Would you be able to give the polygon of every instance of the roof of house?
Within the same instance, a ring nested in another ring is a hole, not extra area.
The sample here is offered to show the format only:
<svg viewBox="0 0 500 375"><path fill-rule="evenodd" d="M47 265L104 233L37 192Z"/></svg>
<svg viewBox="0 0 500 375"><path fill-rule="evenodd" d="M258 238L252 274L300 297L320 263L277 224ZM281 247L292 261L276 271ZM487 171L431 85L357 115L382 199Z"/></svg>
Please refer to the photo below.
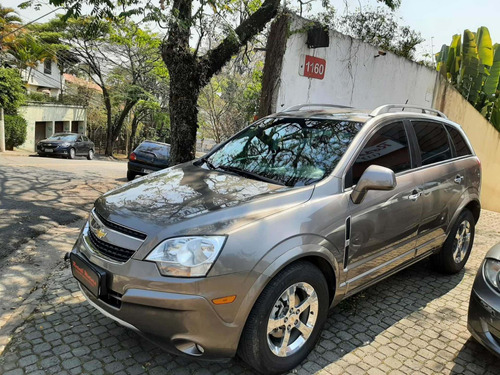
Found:
<svg viewBox="0 0 500 375"><path fill-rule="evenodd" d="M69 83L93 89L99 92L102 92L102 90L98 85L93 82L85 80L70 74L65 73L64 76L65 81L69 82Z"/></svg>

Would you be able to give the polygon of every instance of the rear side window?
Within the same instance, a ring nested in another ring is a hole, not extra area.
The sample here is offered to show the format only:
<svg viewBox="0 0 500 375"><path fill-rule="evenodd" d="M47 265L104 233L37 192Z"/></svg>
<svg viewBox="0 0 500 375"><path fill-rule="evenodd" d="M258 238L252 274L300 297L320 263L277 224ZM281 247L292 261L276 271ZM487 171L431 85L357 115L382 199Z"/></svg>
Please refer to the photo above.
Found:
<svg viewBox="0 0 500 375"><path fill-rule="evenodd" d="M417 121L413 121L412 124L417 137L418 142L421 153L422 165L427 165L447 160L452 158L452 154L447 133L443 125L435 122Z"/></svg>
<svg viewBox="0 0 500 375"><path fill-rule="evenodd" d="M389 168L396 173L411 169L411 160L409 147L405 129L402 122L397 122L385 126L372 135L370 139L364 147L356 159L349 174L346 179L346 185L356 185L364 171L371 165L377 165Z"/></svg>
<svg viewBox="0 0 500 375"><path fill-rule="evenodd" d="M458 130L450 126L446 126L447 129L450 135L455 148L456 154L457 157L471 155L472 153L470 149L462 136Z"/></svg>
<svg viewBox="0 0 500 375"><path fill-rule="evenodd" d="M145 141L138 146L135 151L146 153L153 155L158 159L168 160L170 156L170 147L167 145L151 142Z"/></svg>

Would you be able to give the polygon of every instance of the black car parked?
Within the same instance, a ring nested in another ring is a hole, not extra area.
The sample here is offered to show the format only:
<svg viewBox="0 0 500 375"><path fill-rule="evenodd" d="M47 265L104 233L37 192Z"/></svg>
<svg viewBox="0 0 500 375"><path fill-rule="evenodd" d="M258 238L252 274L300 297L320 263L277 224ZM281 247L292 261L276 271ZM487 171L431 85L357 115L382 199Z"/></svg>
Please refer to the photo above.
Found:
<svg viewBox="0 0 500 375"><path fill-rule="evenodd" d="M94 143L85 136L81 134L73 133L55 133L50 137L37 143L37 151L38 155L42 156L55 155L64 156L70 159L74 159L78 155L86 156L88 160L93 159L95 150Z"/></svg>
<svg viewBox="0 0 500 375"><path fill-rule="evenodd" d="M146 140L139 145L130 155L128 165L127 178L129 181L134 179L136 175L144 175L169 167L170 159L170 146L169 144L153 141Z"/></svg>

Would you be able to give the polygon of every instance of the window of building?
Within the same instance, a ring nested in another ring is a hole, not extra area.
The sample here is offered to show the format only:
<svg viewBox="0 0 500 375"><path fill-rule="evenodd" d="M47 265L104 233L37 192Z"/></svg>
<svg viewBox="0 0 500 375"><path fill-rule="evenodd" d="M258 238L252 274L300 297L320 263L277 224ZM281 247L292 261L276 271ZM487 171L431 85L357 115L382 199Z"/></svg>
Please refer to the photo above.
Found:
<svg viewBox="0 0 500 375"><path fill-rule="evenodd" d="M44 74L51 74L52 72L52 61L49 59L45 59L44 62Z"/></svg>

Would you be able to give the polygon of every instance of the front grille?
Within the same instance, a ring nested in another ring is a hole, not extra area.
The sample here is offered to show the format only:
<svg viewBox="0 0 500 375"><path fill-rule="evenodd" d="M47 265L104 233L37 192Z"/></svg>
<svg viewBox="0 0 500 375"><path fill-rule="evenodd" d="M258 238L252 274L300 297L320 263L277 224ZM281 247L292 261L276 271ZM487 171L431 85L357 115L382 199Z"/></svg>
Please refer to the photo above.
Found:
<svg viewBox="0 0 500 375"><path fill-rule="evenodd" d="M136 251L127 249L113 245L101 240L94 234L92 230L88 231L90 241L96 250L103 255L110 259L121 262L127 262Z"/></svg>
<svg viewBox="0 0 500 375"><path fill-rule="evenodd" d="M120 225L103 218L98 212L94 210L94 211L96 215L99 219L105 226L114 230L121 233L134 237L138 238L142 240L146 239L147 235L143 233L134 230Z"/></svg>

